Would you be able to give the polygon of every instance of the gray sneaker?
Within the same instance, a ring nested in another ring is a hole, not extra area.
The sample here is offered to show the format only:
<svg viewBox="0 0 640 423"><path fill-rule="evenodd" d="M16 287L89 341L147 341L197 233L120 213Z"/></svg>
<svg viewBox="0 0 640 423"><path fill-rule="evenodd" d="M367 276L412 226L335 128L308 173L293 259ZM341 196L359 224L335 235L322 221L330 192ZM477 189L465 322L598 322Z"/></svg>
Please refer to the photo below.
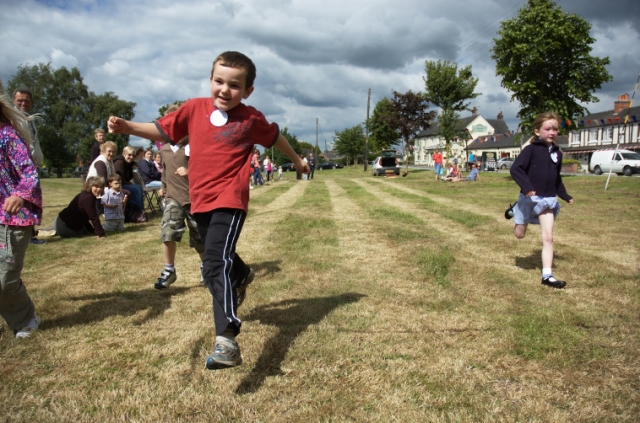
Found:
<svg viewBox="0 0 640 423"><path fill-rule="evenodd" d="M41 323L41 319L36 315L35 315L26 326L20 329L15 332L15 337L23 339L30 337L32 333L33 333L37 330L40 323Z"/></svg>
<svg viewBox="0 0 640 423"><path fill-rule="evenodd" d="M255 271L251 268L249 268L249 272L245 278L239 283L237 290L238 303L238 307L243 303L246 297L246 290L249 284L251 284L255 276Z"/></svg>
<svg viewBox="0 0 640 423"><path fill-rule="evenodd" d="M213 353L207 357L206 364L206 369L213 370L234 367L242 364L242 359L239 347L236 341L233 341L227 338L220 337L216 337L216 341Z"/></svg>
<svg viewBox="0 0 640 423"><path fill-rule="evenodd" d="M154 288L160 290L164 289L169 288L171 284L177 280L177 274L175 270L172 272L164 269L161 273L154 285Z"/></svg>

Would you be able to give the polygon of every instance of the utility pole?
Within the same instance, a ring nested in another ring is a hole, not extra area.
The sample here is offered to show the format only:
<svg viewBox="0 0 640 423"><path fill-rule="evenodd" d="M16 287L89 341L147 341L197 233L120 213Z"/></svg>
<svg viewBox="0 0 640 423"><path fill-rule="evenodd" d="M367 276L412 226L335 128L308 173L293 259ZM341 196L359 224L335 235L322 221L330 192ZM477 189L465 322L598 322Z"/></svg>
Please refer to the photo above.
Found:
<svg viewBox="0 0 640 423"><path fill-rule="evenodd" d="M365 125L365 141L364 162L364 171L366 172L368 169L368 128L369 120L370 102L371 90L369 87L368 91L367 108L367 115Z"/></svg>
<svg viewBox="0 0 640 423"><path fill-rule="evenodd" d="M316 118L316 149L315 153L317 154L318 148L318 118Z"/></svg>

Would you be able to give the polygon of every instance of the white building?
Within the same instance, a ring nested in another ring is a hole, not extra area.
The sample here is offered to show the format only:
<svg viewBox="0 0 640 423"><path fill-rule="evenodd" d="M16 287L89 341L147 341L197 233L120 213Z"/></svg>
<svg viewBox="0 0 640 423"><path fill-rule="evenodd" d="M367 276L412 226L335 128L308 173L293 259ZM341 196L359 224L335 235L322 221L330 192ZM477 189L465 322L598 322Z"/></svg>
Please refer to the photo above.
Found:
<svg viewBox="0 0 640 423"><path fill-rule="evenodd" d="M628 94L619 96L618 100L614 102L614 109L588 115L577 122L578 128L570 133L567 147L562 149L567 157L580 160L583 169L588 169L590 159L593 152L597 150L614 148L619 140L621 149L634 150L640 150L640 107L630 107L631 103ZM624 123L627 114L628 118L626 126Z"/></svg>
<svg viewBox="0 0 640 423"><path fill-rule="evenodd" d="M456 153L461 159L458 163L463 165L467 161L466 146L481 137L504 135L510 133L501 111L496 120L485 119L482 115L477 114L477 109L474 107L472 115L459 120L461 133L465 128L468 134L466 140L460 137L451 142L451 155L455 157ZM438 122L434 122L430 128L419 133L415 139L415 146L414 159L416 165L422 165L433 166L433 154L437 148L442 153L445 164L448 160L446 153L446 141L440 134Z"/></svg>

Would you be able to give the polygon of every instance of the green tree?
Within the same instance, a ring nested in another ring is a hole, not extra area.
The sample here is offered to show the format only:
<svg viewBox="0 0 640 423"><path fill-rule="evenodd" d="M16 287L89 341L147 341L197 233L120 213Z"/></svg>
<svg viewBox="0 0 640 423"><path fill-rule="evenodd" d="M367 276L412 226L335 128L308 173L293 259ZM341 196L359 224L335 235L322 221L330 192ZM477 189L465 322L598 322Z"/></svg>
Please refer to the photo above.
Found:
<svg viewBox="0 0 640 423"><path fill-rule="evenodd" d="M591 56L592 45L596 40L590 36L591 24L578 15L566 13L551 0L529 0L526 6L520 10L517 17L502 22L498 35L494 42L492 59L496 60L496 74L502 77L502 86L512 92L511 100L518 100L521 106L518 116L524 132L532 133L532 123L538 113L548 111L556 111L565 119L574 120L588 113L587 109L579 104L600 101L592 93L613 78L604 67L610 63L609 57L601 58Z"/></svg>
<svg viewBox="0 0 640 423"><path fill-rule="evenodd" d="M375 151L379 153L381 150L388 149L397 143L399 139L399 134L394 128L390 126L386 118L392 114L392 104L391 100L385 97L377 103L368 122L370 149L370 151Z"/></svg>
<svg viewBox="0 0 640 423"><path fill-rule="evenodd" d="M158 109L158 114L159 112L158 118L159 118L163 117L165 113L169 106L175 104L179 106L183 104L186 100L177 100L172 103L168 103L162 106Z"/></svg>
<svg viewBox="0 0 640 423"><path fill-rule="evenodd" d="M365 141L365 136L363 130L363 126L359 124L351 128L347 128L342 131L336 131L334 137L334 149L342 155L346 156L346 164L349 165L358 155L362 155L364 151Z"/></svg>
<svg viewBox="0 0 640 423"><path fill-rule="evenodd" d="M280 129L280 132L283 136L289 143L293 149L296 153L301 154L302 150L300 146L300 143L296 135L289 132L287 127ZM285 154L281 152L277 149L273 148L273 163L279 165L290 162L290 160ZM271 153L271 150L268 152Z"/></svg>
<svg viewBox="0 0 640 423"><path fill-rule="evenodd" d="M86 102L86 114L85 119L88 129L82 141L78 154L85 159L89 158L91 145L94 143L94 138L93 133L96 128L101 128L107 131L107 119L111 116L118 116L131 121L135 115L134 111L136 103L119 99L113 92L108 92L98 95L90 91ZM110 134L107 132L106 139L116 143L118 153L129 143L129 135L121 134Z"/></svg>
<svg viewBox="0 0 640 423"><path fill-rule="evenodd" d="M34 105L30 112L41 116L37 123L39 137L46 163L57 169L58 176L62 176L62 168L73 164L78 156L88 158L88 150L93 142L93 130L98 127L106 128L106 121L109 115L118 115L130 120L134 117L135 103L123 101L112 93L97 95L89 91L82 78L80 71L76 68L68 69L64 67L55 70L50 64L40 63L32 66L20 65L16 73L8 82L8 93L19 87L27 87L33 94ZM122 148L128 141L128 136L108 134L107 139L113 140Z"/></svg>
<svg viewBox="0 0 640 423"><path fill-rule="evenodd" d="M424 93L419 92L415 93L410 90L403 94L393 91L393 98L391 102L391 113L382 119L388 123L390 127L395 129L404 143L403 147L406 155L407 174L408 172L408 164L410 155L413 154L413 146L417 133L430 127L430 121L435 119L435 112L428 112L429 105L427 97Z"/></svg>
<svg viewBox="0 0 640 423"><path fill-rule="evenodd" d="M54 70L50 64L41 64L30 66L20 65L16 74L8 83L8 91L12 93L15 88L25 86L32 91L34 98L34 105L30 112L41 114L41 118L37 123L40 142L46 162L57 169L58 176L62 176L62 168L74 162L83 138L87 131L85 120L86 103L89 93L77 67L70 70L65 67Z"/></svg>
<svg viewBox="0 0 640 423"><path fill-rule="evenodd" d="M446 141L447 155L450 155L450 143L460 133L458 112L468 109L469 104L468 100L475 98L481 94L474 92L479 79L473 77L471 65L458 69L457 63L446 60L442 61L425 61L426 77L423 77L426 88L426 94L430 102L441 108L438 120L439 132Z"/></svg>

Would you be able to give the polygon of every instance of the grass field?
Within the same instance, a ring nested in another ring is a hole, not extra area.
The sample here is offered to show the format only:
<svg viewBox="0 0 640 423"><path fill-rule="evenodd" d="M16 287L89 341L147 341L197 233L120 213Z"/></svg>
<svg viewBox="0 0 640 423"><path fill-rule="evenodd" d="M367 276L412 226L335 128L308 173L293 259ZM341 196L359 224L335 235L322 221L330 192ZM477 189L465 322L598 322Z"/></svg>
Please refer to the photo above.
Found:
<svg viewBox="0 0 640 423"><path fill-rule="evenodd" d="M203 367L214 341L210 293L199 285L199 260L186 241L179 245L177 263L178 281L166 292L151 287L163 266L158 215L147 224L128 225L126 232L103 239L50 239L46 245L29 247L23 278L43 320L40 330L27 340L16 340L4 322L0 324L0 422L93 421L166 422L365 422L372 421L423 422L534 421L547 422L640 421L640 226L640 178L614 177L604 193L605 177L566 177L565 183L576 204L563 206L555 229L555 276L569 283L566 290L554 290L540 285L540 230L533 226L525 240L517 240L503 215L506 204L517 198L518 188L506 173L481 175L481 183L435 183L432 172L412 171L407 178L374 178L360 168L318 172L314 181L295 181L295 174L285 174L285 180L254 189L238 251L258 274L238 315L244 322L239 340L245 364L225 371L208 371ZM78 179L43 180L46 226L80 189Z"/></svg>

